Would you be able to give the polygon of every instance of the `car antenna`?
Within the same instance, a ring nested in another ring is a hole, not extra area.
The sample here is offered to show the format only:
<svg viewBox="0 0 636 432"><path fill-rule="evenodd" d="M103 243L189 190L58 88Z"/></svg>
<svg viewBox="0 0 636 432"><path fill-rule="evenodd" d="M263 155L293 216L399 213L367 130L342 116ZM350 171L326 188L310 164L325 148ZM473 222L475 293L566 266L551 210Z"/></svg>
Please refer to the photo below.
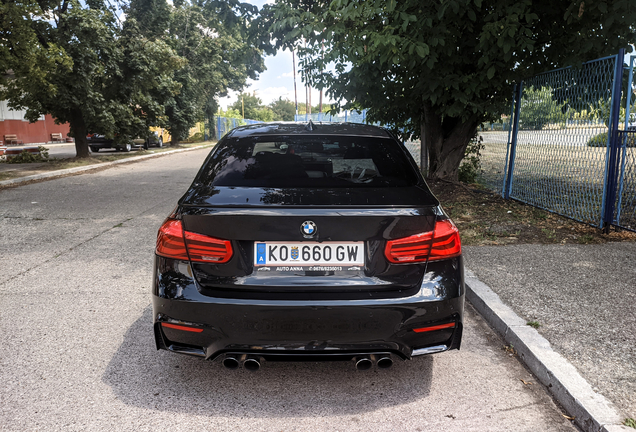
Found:
<svg viewBox="0 0 636 432"><path fill-rule="evenodd" d="M311 131L315 130L316 127L311 119L308 122L307 127L306 125L306 130Z"/></svg>

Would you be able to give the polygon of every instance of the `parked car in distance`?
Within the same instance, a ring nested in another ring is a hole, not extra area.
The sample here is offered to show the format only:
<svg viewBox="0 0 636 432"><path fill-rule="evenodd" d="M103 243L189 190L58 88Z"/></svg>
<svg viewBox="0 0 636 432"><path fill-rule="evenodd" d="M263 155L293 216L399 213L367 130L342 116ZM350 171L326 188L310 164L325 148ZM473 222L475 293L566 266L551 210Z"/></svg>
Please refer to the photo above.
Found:
<svg viewBox="0 0 636 432"><path fill-rule="evenodd" d="M106 149L113 148L119 151L129 152L134 148L142 148L147 149L152 146L159 147L159 148L163 147L163 138L155 131L150 131L147 138L138 138L127 140L123 143L116 143L114 139L107 138L102 134L91 134L87 136L87 141L92 152L97 153L101 149Z"/></svg>
<svg viewBox="0 0 636 432"><path fill-rule="evenodd" d="M137 146L143 147L144 149L148 149L152 146L160 148L163 147L163 137L159 135L158 131L151 131L148 137L144 139L145 138L134 138L133 143Z"/></svg>
<svg viewBox="0 0 636 432"><path fill-rule="evenodd" d="M219 361L227 368L257 370L264 361L325 360L353 360L358 370L390 367L394 361L461 348L465 289L459 232L429 189L405 146L385 129L362 124L310 123L264 123L239 127L229 132L208 155L192 184L159 229L154 260L152 299L156 348Z"/></svg>
<svg viewBox="0 0 636 432"><path fill-rule="evenodd" d="M108 149L113 148L118 151L122 151L127 152L131 151L133 147L140 147L131 140L128 140L124 143L118 143L116 144L114 139L108 138L102 134L91 134L87 136L88 145L90 149L93 153L97 153L101 149Z"/></svg>

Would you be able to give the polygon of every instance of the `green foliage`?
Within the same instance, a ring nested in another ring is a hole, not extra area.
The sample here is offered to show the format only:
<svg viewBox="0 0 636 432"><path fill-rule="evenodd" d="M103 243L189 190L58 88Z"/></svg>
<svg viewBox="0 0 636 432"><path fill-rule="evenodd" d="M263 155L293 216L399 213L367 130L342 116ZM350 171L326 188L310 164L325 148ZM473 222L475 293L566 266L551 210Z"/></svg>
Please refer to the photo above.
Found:
<svg viewBox="0 0 636 432"><path fill-rule="evenodd" d="M229 109L225 111L219 110L218 116L221 117L238 119L242 121L242 116L240 112L235 109L231 108L227 108ZM245 124L245 122L241 122L241 124Z"/></svg>
<svg viewBox="0 0 636 432"><path fill-rule="evenodd" d="M1 2L0 7L0 64L3 71L12 70L14 75L0 73L0 100L7 99L11 108L26 110L28 120L35 121L43 114L50 114L60 122L69 122L79 157L89 157L86 135L91 132L104 133L108 138L145 136L150 126L166 127L175 140L186 138L190 128L205 116L209 119L216 110L215 98L226 94L227 89L241 89L247 77L255 79L263 67L262 50L266 49L259 28L251 25L257 10L254 6L234 0L197 2L179 1L172 7L164 0L132 0L124 9L127 19L122 22L113 14L111 1L102 0L65 0L61 3L49 0L27 0L23 2Z"/></svg>
<svg viewBox="0 0 636 432"><path fill-rule="evenodd" d="M228 108L230 108L237 111L242 114L242 118L249 119L258 120L255 118L257 115L257 110L262 107L262 100L254 94L246 93L242 93L237 96L237 100Z"/></svg>
<svg viewBox="0 0 636 432"><path fill-rule="evenodd" d="M37 153L32 153L25 150L16 156L8 157L7 158L6 162L10 164L32 163L41 162L48 162L49 156L48 149L42 146L38 146L39 152Z"/></svg>
<svg viewBox="0 0 636 432"><path fill-rule="evenodd" d="M287 99L282 99L282 97L278 97L280 98L269 105L274 114L274 120L283 121L294 121L295 117L295 103Z"/></svg>
<svg viewBox="0 0 636 432"><path fill-rule="evenodd" d="M629 7L630 0L612 0L605 2L565 2L517 0L456 0L423 2L419 0L390 1L380 0L280 0L264 7L261 26L268 25L277 44L298 51L302 75L316 88L325 88L340 108L369 108L368 119L401 128L405 136L421 137L429 151L429 175L433 177L455 177L465 149L479 124L509 113L512 83L546 70L612 54L636 39L636 9Z"/></svg>
<svg viewBox="0 0 636 432"><path fill-rule="evenodd" d="M197 142L203 142L204 140L204 136L203 132L197 132L188 138L188 142L192 142L190 143Z"/></svg>
<svg viewBox="0 0 636 432"><path fill-rule="evenodd" d="M587 142L587 146L592 147L607 147L608 133L606 132L600 133L590 138ZM627 134L626 143L626 147L636 147L636 134Z"/></svg>
<svg viewBox="0 0 636 432"><path fill-rule="evenodd" d="M623 425L636 429L636 420L633 418L627 418L623 421Z"/></svg>
<svg viewBox="0 0 636 432"><path fill-rule="evenodd" d="M175 79L181 86L180 91L166 105L166 112L168 119L167 127L174 141L186 138L190 128L198 121L211 118L217 110L216 97L226 95L228 89L239 90L243 87L247 78L257 79L258 73L265 69L262 56L263 38L257 26L252 25L257 13L257 7L236 1L210 0L206 2L186 1L175 2L168 31L164 37L169 45L186 61L185 66L175 74Z"/></svg>
<svg viewBox="0 0 636 432"><path fill-rule="evenodd" d="M542 325L537 321L531 321L527 322L527 325L532 327L536 329L537 329Z"/></svg>
<svg viewBox="0 0 636 432"><path fill-rule="evenodd" d="M483 143L482 144L483 138L480 136L475 136L469 143L466 149L464 158L459 168L458 175L458 180L465 183L474 183L481 172L481 152L485 147Z"/></svg>
<svg viewBox="0 0 636 432"><path fill-rule="evenodd" d="M527 130L540 130L548 126L565 127L567 118L567 102L558 103L553 97L553 90L549 87L535 88L529 87L524 90L522 99L520 115L520 128Z"/></svg>

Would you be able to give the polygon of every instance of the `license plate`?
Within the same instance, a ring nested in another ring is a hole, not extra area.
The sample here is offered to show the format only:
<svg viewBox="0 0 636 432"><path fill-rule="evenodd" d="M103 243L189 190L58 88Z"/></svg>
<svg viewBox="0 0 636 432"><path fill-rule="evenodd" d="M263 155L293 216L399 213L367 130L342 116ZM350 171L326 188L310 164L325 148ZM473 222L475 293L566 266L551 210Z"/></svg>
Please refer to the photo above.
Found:
<svg viewBox="0 0 636 432"><path fill-rule="evenodd" d="M364 266L364 242L324 242L320 243L300 242L254 242L254 266Z"/></svg>

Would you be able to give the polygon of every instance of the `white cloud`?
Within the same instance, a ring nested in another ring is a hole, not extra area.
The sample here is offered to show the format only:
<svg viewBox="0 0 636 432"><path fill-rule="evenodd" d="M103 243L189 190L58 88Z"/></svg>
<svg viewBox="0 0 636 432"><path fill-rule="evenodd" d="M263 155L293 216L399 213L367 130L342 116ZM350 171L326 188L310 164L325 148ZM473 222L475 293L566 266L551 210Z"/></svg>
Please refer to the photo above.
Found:
<svg viewBox="0 0 636 432"><path fill-rule="evenodd" d="M277 78L279 79L284 78L288 78L293 77L293 70L292 72L284 73L283 74L278 76Z"/></svg>

